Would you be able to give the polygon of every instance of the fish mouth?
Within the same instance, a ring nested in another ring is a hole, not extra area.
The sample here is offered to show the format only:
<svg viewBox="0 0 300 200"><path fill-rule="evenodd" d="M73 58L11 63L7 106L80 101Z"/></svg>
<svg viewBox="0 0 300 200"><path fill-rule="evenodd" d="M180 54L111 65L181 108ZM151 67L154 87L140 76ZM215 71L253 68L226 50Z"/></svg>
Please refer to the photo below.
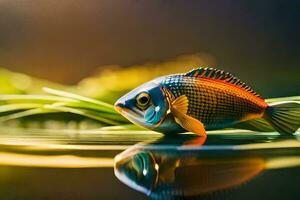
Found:
<svg viewBox="0 0 300 200"><path fill-rule="evenodd" d="M150 129L154 128L152 127L157 127L164 121L165 117L161 118L156 124L149 123L144 120L144 114L142 111L135 107L131 108L131 109L126 106L126 103L125 103L121 101L117 101L114 106L117 111L131 122L138 125L142 127L146 127Z"/></svg>
<svg viewBox="0 0 300 200"><path fill-rule="evenodd" d="M114 105L114 108L120 113L122 113L125 108L124 106L123 108L123 104L117 103Z"/></svg>
<svg viewBox="0 0 300 200"><path fill-rule="evenodd" d="M130 109L125 106L125 104L121 103L116 103L114 106L116 110L120 113L124 115L129 115L135 117L143 117L143 116L142 112L137 110L138 109Z"/></svg>
<svg viewBox="0 0 300 200"><path fill-rule="evenodd" d="M141 126L145 125L141 118L143 119L144 117L142 112L137 109L130 109L126 107L124 103L120 102L116 102L114 106L117 111L126 118L130 121L135 124L141 125Z"/></svg>

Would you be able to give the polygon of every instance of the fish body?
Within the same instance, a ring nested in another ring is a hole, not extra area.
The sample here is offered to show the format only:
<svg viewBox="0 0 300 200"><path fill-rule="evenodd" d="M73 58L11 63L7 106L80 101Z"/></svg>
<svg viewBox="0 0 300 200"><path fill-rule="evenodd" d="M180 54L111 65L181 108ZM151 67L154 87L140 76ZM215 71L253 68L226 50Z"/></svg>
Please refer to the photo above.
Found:
<svg viewBox="0 0 300 200"><path fill-rule="evenodd" d="M293 133L299 128L300 120L299 116L300 112L299 104L295 102L291 102L275 105L269 105L260 96L244 83L229 73L219 70L211 68L198 68L186 73L170 75L157 78L137 88L119 99L115 104L117 109L127 118L134 123L152 130L164 133L177 133L189 131L202 135L206 135L204 130L211 130L231 127L246 122L244 126L264 130L263 126L281 133Z"/></svg>
<svg viewBox="0 0 300 200"><path fill-rule="evenodd" d="M236 86L212 79L206 78L191 77L180 74L178 75L174 75L163 77L160 83L161 86L168 89L175 98L185 95L188 100L188 106L187 115L199 120L203 123L206 129L209 130L224 128L243 121L248 120L262 116L267 106L264 100L256 95Z"/></svg>

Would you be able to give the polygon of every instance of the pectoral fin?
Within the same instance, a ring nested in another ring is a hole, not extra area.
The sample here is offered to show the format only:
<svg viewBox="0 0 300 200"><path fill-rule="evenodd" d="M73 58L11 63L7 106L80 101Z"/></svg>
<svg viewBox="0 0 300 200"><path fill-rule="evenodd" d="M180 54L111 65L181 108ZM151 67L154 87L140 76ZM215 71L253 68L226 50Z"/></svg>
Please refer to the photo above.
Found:
<svg viewBox="0 0 300 200"><path fill-rule="evenodd" d="M170 110L174 117L176 122L177 123L186 130L197 134L201 136L206 136L206 132L203 124L198 120L186 114L188 109L188 100L186 96L184 95L183 95L179 97L172 102Z"/></svg>
<svg viewBox="0 0 300 200"><path fill-rule="evenodd" d="M184 95L181 96L175 99L172 103L172 107L176 109L184 114L186 114L188 109L188 100L186 96Z"/></svg>

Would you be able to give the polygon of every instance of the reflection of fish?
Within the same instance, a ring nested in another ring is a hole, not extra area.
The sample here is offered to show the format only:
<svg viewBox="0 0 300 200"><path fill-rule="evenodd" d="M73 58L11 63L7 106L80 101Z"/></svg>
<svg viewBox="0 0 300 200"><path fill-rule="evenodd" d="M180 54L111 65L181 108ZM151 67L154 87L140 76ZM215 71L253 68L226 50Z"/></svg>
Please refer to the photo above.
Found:
<svg viewBox="0 0 300 200"><path fill-rule="evenodd" d="M116 109L120 111L124 116L134 123L159 132L168 133L190 131L202 135L206 135L205 130L209 130L235 126L247 129L265 131L275 130L283 134L289 134L293 133L299 128L300 120L300 105L296 102L288 102L269 105L257 94L253 90L238 79L230 74L223 71L210 68L199 68L184 74L178 74L161 77L147 83L130 92L118 100L115 105Z"/></svg>
<svg viewBox="0 0 300 200"><path fill-rule="evenodd" d="M237 151L227 147L214 153L211 149L205 150L205 147L197 146L185 148L175 141L175 143L166 145L169 142L164 139L153 144L136 145L124 151L115 158L115 174L117 178L130 187L143 193L155 199L179 199L188 196L199 196L218 191L235 187L250 180L264 170L269 169L300 166L299 150L299 144L297 143L291 146L293 154L289 154L288 151L281 152L282 143L289 141L274 142L274 146L278 142L278 148L275 147L271 149L267 148L261 151L256 148L255 152L251 152ZM194 139L194 137L181 138L182 144Z"/></svg>

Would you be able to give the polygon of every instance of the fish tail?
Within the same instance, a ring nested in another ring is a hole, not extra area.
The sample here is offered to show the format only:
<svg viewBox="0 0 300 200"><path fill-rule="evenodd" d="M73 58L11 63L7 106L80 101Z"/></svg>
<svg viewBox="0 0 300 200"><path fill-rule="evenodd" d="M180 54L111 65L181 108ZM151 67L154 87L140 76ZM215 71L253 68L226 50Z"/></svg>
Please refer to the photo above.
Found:
<svg viewBox="0 0 300 200"><path fill-rule="evenodd" d="M278 102L280 103L269 104L267 108L264 115L265 120L269 122L272 127L278 132L282 134L291 134L295 133L298 129L300 125L300 103L298 102Z"/></svg>

